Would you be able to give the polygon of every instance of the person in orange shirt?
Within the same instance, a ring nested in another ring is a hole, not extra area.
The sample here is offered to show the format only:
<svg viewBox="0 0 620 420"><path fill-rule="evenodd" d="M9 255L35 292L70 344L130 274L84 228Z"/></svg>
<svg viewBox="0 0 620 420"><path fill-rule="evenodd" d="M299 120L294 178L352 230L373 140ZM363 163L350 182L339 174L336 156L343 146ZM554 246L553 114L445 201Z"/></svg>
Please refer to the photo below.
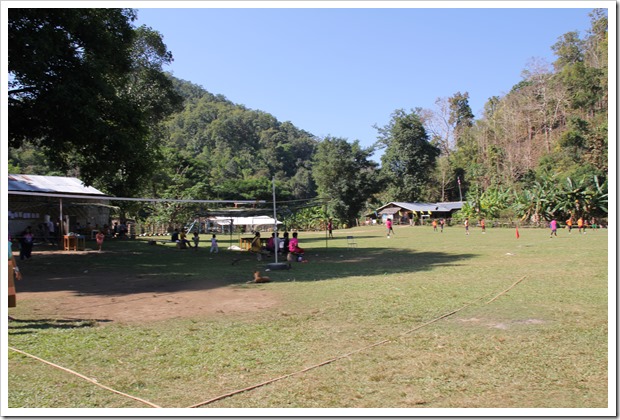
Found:
<svg viewBox="0 0 620 420"><path fill-rule="evenodd" d="M577 222L578 226L578 229L579 233L582 233L582 229L584 234L585 232L583 218L584 217L580 217Z"/></svg>
<svg viewBox="0 0 620 420"><path fill-rule="evenodd" d="M483 235L485 232L486 234L485 229L485 219L481 219L480 221L480 225L482 230Z"/></svg>
<svg viewBox="0 0 620 420"><path fill-rule="evenodd" d="M566 225L568 229L570 235L572 228L572 223L573 225L572 218L573 217L568 217L570 218L566 221Z"/></svg>
<svg viewBox="0 0 620 420"><path fill-rule="evenodd" d="M437 230L437 222L434 218L432 221L433 230L436 232Z"/></svg>

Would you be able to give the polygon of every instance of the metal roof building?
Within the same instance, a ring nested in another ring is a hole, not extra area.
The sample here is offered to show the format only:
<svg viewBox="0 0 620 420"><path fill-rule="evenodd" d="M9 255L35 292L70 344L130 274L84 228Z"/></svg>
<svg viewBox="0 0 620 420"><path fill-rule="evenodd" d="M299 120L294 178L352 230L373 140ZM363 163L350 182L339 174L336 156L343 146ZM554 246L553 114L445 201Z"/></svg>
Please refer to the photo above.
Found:
<svg viewBox="0 0 620 420"><path fill-rule="evenodd" d="M86 187L83 182L77 178L73 177L52 176L30 175L8 174L8 192L15 192L58 193L92 195L106 195L93 187Z"/></svg>
<svg viewBox="0 0 620 420"><path fill-rule="evenodd" d="M377 209L373 215L366 216L381 218L385 219L389 218L393 219L396 223L411 223L419 217L420 219L429 218L451 218L453 213L461 209L464 202L450 202L430 203L414 202L410 203L404 202L391 202Z"/></svg>
<svg viewBox="0 0 620 420"><path fill-rule="evenodd" d="M414 202L412 203L402 202L391 202L383 206L376 210L377 214L393 214L403 210L410 212L431 214L436 213L447 213L449 214L456 210L460 210L462 207L464 202L457 202L429 203Z"/></svg>
<svg viewBox="0 0 620 420"><path fill-rule="evenodd" d="M8 209L9 231L13 236L17 236L29 225L35 233L42 230L41 225L49 221L54 222L61 219L66 222L67 228L76 221L84 225L101 226L109 221L110 210L109 201L110 197L95 188L86 186L82 181L74 177L8 174Z"/></svg>

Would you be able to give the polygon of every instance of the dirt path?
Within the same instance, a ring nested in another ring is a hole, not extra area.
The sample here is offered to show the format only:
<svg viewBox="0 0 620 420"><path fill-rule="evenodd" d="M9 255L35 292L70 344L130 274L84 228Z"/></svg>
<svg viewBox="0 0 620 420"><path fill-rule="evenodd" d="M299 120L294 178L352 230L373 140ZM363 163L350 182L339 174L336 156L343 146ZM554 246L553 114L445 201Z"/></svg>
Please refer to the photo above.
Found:
<svg viewBox="0 0 620 420"><path fill-rule="evenodd" d="M229 284L225 282L219 284L196 278L189 278L180 289L178 284L167 284L160 280L155 280L146 276L131 276L121 273L106 273L82 272L69 276L65 274L58 275L42 272L30 272L27 279L18 283L18 307L28 307L34 316L42 318L98 320L102 322L144 322L196 316L217 316L229 314L255 312L277 305L277 297L262 285Z"/></svg>

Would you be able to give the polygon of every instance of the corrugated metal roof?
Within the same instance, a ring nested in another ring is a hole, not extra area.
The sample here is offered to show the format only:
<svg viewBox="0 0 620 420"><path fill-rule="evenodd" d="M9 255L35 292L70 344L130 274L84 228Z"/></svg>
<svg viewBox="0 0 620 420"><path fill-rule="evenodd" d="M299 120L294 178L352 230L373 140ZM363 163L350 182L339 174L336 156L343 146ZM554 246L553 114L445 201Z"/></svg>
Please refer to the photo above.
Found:
<svg viewBox="0 0 620 420"><path fill-rule="evenodd" d="M397 207L400 208L415 212L449 212L453 210L462 208L463 203L461 202L428 203L424 203L416 202L412 203L400 202L391 202L379 208L376 212L383 214L391 214L393 208Z"/></svg>
<svg viewBox="0 0 620 420"><path fill-rule="evenodd" d="M22 191L56 193L85 194L92 195L106 195L93 187L86 187L83 182L77 178L73 177L50 176L30 175L8 174L8 191Z"/></svg>
<svg viewBox="0 0 620 420"><path fill-rule="evenodd" d="M456 202L449 202L437 203L441 206L447 209L448 209L448 211L455 209L461 209L463 206L464 202L460 201Z"/></svg>
<svg viewBox="0 0 620 420"><path fill-rule="evenodd" d="M379 214L392 214L396 213L402 209L398 207L387 207L389 208L385 208L380 211Z"/></svg>

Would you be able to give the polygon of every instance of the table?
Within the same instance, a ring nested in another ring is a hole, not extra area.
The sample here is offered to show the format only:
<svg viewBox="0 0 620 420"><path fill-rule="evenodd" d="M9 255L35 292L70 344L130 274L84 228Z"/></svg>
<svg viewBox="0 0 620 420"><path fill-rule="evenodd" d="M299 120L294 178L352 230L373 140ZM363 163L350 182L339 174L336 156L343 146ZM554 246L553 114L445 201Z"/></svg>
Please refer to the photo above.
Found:
<svg viewBox="0 0 620 420"><path fill-rule="evenodd" d="M76 251L85 249L85 236L81 235L77 236L69 235L64 235L64 239L63 246L65 251L72 250Z"/></svg>
<svg viewBox="0 0 620 420"><path fill-rule="evenodd" d="M240 240L240 248L244 250L250 250L251 248L251 244L254 238L255 237L241 237ZM265 238L261 237L261 246L265 247L267 245L269 238Z"/></svg>

